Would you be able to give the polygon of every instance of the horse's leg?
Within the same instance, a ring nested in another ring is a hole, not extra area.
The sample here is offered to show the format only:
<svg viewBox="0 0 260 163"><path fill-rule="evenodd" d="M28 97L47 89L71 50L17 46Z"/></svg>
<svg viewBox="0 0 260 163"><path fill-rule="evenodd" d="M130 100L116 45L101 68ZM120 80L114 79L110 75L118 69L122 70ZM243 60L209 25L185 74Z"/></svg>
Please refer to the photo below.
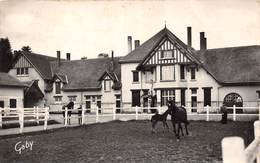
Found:
<svg viewBox="0 0 260 163"><path fill-rule="evenodd" d="M169 131L169 127L166 121L165 120L165 125L167 129L168 133Z"/></svg>
<svg viewBox="0 0 260 163"><path fill-rule="evenodd" d="M186 134L189 135L189 133L187 127L188 123L185 123Z"/></svg>
<svg viewBox="0 0 260 163"><path fill-rule="evenodd" d="M158 121L157 120L153 120L155 121L152 121L152 133L156 133L155 129L155 125L156 125Z"/></svg>
<svg viewBox="0 0 260 163"><path fill-rule="evenodd" d="M176 128L175 124L176 124L174 120L170 120L172 121L173 129L173 130L176 135Z"/></svg>
<svg viewBox="0 0 260 163"><path fill-rule="evenodd" d="M180 137L179 135L180 129L180 123L178 121L177 126L178 124L176 136L177 137L177 141L179 141Z"/></svg>
<svg viewBox="0 0 260 163"><path fill-rule="evenodd" d="M184 135L182 125L180 122L180 130L183 137Z"/></svg>

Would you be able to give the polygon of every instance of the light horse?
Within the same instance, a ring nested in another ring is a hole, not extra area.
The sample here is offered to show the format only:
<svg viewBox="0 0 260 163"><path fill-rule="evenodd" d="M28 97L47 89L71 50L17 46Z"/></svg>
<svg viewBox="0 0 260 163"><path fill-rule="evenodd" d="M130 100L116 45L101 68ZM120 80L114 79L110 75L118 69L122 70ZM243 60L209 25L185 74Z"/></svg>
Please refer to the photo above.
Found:
<svg viewBox="0 0 260 163"><path fill-rule="evenodd" d="M168 101L168 107L170 108L171 112L171 119L173 127L174 132L176 135L178 141L180 138L180 134L179 134L181 130L182 136L184 136L182 127L181 123L184 123L187 136L188 134L189 136L189 133L187 127L187 126L189 123L187 119L187 112L185 108L181 106L182 107L178 107L176 106L174 101ZM177 125L177 133L176 130L176 123Z"/></svg>

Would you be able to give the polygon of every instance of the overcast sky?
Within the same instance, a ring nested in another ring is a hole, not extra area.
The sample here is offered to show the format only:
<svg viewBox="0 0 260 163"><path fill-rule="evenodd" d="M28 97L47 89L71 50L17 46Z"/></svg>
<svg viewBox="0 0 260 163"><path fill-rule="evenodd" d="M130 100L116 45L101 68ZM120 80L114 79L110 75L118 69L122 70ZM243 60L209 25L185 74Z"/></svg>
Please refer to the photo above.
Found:
<svg viewBox="0 0 260 163"><path fill-rule="evenodd" d="M207 38L208 48L217 48L234 46L255 45L260 45L260 1L256 0L187 0L161 1L89 1L71 0L49 1L37 0L33 1L11 0L0 0L0 37L8 37L11 43L13 50L20 49L23 45L28 45L32 48L33 52L52 56L56 56L56 51L60 49L64 58L66 52L70 52L73 59L79 59L84 56L90 58L94 58L100 53L110 53L113 49L116 56L123 56L127 54L127 36L130 35L135 39L139 39L142 43L151 37L163 28L166 20L167 27L186 44L186 26L192 26L192 41L194 49L199 49L199 32L204 31Z"/></svg>

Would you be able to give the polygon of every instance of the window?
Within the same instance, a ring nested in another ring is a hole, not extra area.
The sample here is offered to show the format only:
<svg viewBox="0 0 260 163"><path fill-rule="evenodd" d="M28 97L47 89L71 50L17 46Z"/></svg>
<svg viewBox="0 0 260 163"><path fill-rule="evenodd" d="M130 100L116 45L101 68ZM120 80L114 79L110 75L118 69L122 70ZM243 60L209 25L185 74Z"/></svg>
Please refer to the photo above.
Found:
<svg viewBox="0 0 260 163"><path fill-rule="evenodd" d="M194 80L196 79L196 72L195 67L192 67L191 70L191 79Z"/></svg>
<svg viewBox="0 0 260 163"><path fill-rule="evenodd" d="M27 67L23 68L17 68L17 75L28 75L29 73L29 68Z"/></svg>
<svg viewBox="0 0 260 163"><path fill-rule="evenodd" d="M61 82L55 82L55 86L56 94L60 94L61 92Z"/></svg>
<svg viewBox="0 0 260 163"><path fill-rule="evenodd" d="M184 65L180 65L180 78L181 80L185 80L185 66Z"/></svg>
<svg viewBox="0 0 260 163"><path fill-rule="evenodd" d="M16 108L17 106L17 100L15 99L10 99L10 108Z"/></svg>
<svg viewBox="0 0 260 163"><path fill-rule="evenodd" d="M120 108L121 106L121 95L116 95L116 108Z"/></svg>
<svg viewBox="0 0 260 163"><path fill-rule="evenodd" d="M97 107L100 108L101 108L101 96L97 96ZM101 113L101 110L99 110L99 113Z"/></svg>
<svg viewBox="0 0 260 163"><path fill-rule="evenodd" d="M191 93L192 95L196 95L197 93L197 88L191 88Z"/></svg>
<svg viewBox="0 0 260 163"><path fill-rule="evenodd" d="M17 68L17 75L20 75L21 73L21 69L19 68Z"/></svg>
<svg viewBox="0 0 260 163"><path fill-rule="evenodd" d="M55 97L55 102L61 102L62 100L62 96L55 96L54 99Z"/></svg>
<svg viewBox="0 0 260 163"><path fill-rule="evenodd" d="M161 90L161 106L163 106L167 104L167 100L174 100L175 102L175 90Z"/></svg>
<svg viewBox="0 0 260 163"><path fill-rule="evenodd" d="M104 80L104 90L107 91L111 91L111 80Z"/></svg>
<svg viewBox="0 0 260 163"><path fill-rule="evenodd" d="M133 71L133 82L139 82L139 75L138 71Z"/></svg>
<svg viewBox="0 0 260 163"><path fill-rule="evenodd" d="M164 50L166 51L161 51L161 59L168 59L173 58L173 51L171 50Z"/></svg>
<svg viewBox="0 0 260 163"><path fill-rule="evenodd" d="M185 106L185 102L186 104L185 100L186 96L185 98L185 92L186 90L185 89L181 89L181 105Z"/></svg>
<svg viewBox="0 0 260 163"><path fill-rule="evenodd" d="M257 93L258 96L258 99L260 99L260 90L259 90L255 92Z"/></svg>
<svg viewBox="0 0 260 163"><path fill-rule="evenodd" d="M154 81L154 76L152 72L150 71L146 71L145 74L145 81L148 83L152 83L150 82Z"/></svg>
<svg viewBox="0 0 260 163"><path fill-rule="evenodd" d="M161 66L161 75L160 73L161 80L175 80L175 67L174 65L171 65L167 66Z"/></svg>
<svg viewBox="0 0 260 163"><path fill-rule="evenodd" d="M71 102L75 102L77 97L78 96L68 96L69 101Z"/></svg>

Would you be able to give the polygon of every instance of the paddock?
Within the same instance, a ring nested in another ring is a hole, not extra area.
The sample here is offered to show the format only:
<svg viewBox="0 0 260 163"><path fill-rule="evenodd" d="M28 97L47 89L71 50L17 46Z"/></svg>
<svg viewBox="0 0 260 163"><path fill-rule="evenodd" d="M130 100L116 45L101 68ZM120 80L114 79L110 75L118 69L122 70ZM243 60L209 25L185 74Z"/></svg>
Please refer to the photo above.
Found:
<svg viewBox="0 0 260 163"><path fill-rule="evenodd" d="M225 125L218 122L192 121L189 126L190 136L181 137L181 139L178 143L172 132L164 132L160 122L157 127L157 134L151 134L151 122L146 120L121 122L123 121L116 121L87 125L71 128L62 128L54 130L50 130L33 133L26 133L19 136L1 137L0 141L1 145L0 154L0 160L4 162L92 162L181 162L222 162L221 147L221 141L224 137L231 136L238 136L244 139L246 145L250 144L254 138L254 133L253 122L236 122L230 121ZM25 142L26 140L35 142L31 150L26 148L21 154L15 151L15 144L20 141ZM169 127L172 128L168 120Z"/></svg>

